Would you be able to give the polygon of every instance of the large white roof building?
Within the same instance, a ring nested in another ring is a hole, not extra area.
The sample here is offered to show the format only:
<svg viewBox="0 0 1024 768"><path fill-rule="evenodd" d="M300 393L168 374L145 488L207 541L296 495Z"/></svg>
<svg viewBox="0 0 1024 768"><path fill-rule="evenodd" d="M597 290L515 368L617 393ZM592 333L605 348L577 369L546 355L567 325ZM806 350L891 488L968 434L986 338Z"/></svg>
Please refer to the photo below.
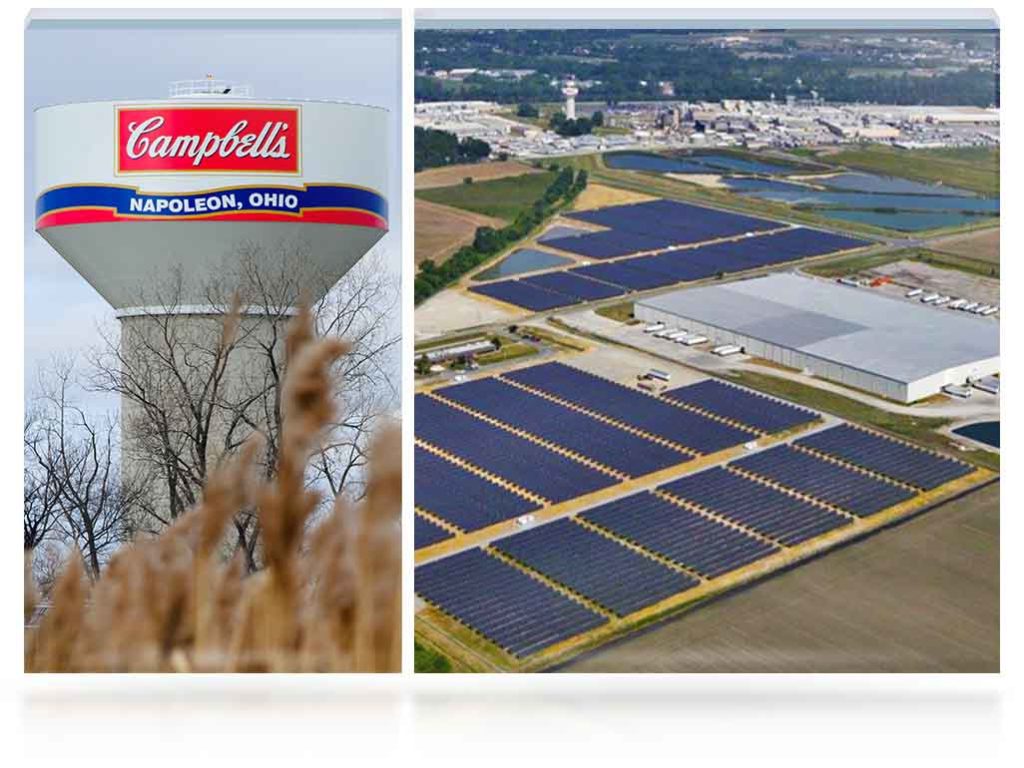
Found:
<svg viewBox="0 0 1024 768"><path fill-rule="evenodd" d="M738 344L749 354L901 402L912 402L938 392L946 385L999 372L999 325L996 321L846 285L785 273L724 284L677 291L636 301L635 317L648 322L660 321L707 336L719 344Z"/></svg>

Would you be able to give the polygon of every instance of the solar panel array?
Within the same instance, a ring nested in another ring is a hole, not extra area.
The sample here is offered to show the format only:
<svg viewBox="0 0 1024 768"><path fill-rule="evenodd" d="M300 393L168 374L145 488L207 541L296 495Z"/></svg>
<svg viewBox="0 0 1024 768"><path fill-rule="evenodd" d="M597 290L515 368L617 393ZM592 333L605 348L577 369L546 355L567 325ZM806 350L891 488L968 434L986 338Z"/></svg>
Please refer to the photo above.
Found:
<svg viewBox="0 0 1024 768"><path fill-rule="evenodd" d="M594 258L607 258L673 246L690 244L778 228L779 223L744 215L663 199L641 203L613 206L570 214L569 217L606 227L609 231L552 239L547 241L548 245Z"/></svg>
<svg viewBox="0 0 1024 768"><path fill-rule="evenodd" d="M473 549L418 567L416 573L416 591L423 599L516 657L524 657L606 623L606 618L510 565L478 549Z"/></svg>
<svg viewBox="0 0 1024 768"><path fill-rule="evenodd" d="M690 460L688 455L540 397L495 378L486 378L434 390L436 394L553 443L576 452L615 470L636 477Z"/></svg>
<svg viewBox="0 0 1024 768"><path fill-rule="evenodd" d="M628 265L623 261L609 263L595 264L569 269L568 272L620 286L628 290L641 291L674 284L675 280L671 276L656 272L652 272Z"/></svg>
<svg viewBox="0 0 1024 768"><path fill-rule="evenodd" d="M733 528L676 505L649 492L641 492L586 511L579 516L617 536L708 577L714 577L741 567L772 554L778 547Z"/></svg>
<svg viewBox="0 0 1024 768"><path fill-rule="evenodd" d="M597 300L622 295L625 289L564 271L547 273L523 278L521 281L542 289L585 301Z"/></svg>
<svg viewBox="0 0 1024 768"><path fill-rule="evenodd" d="M782 445L748 456L733 463L737 467L824 501L861 517L872 515L914 496L914 492L893 484L811 455L787 445Z"/></svg>
<svg viewBox="0 0 1024 768"><path fill-rule="evenodd" d="M470 291L510 304L537 312L578 303L578 299L561 294L552 292L529 284L520 280L511 279L498 282L475 285L469 288Z"/></svg>
<svg viewBox="0 0 1024 768"><path fill-rule="evenodd" d="M415 453L415 506L425 510L465 531L473 531L538 509L538 504L472 472L416 446Z"/></svg>
<svg viewBox="0 0 1024 768"><path fill-rule="evenodd" d="M418 437L486 471L499 476L553 503L580 496L616 483L613 477L490 424L420 393L415 399L415 432Z"/></svg>
<svg viewBox="0 0 1024 768"><path fill-rule="evenodd" d="M596 260L620 259L614 262L582 266L473 286L469 290L536 312L617 296L627 291L644 290L767 266L866 245L867 241L803 227L787 227L777 222L666 200L653 201L575 213L570 216L606 226L608 230L545 240L545 244ZM738 239L699 245L707 241L734 237ZM650 255L621 258L631 254L657 252Z"/></svg>
<svg viewBox="0 0 1024 768"><path fill-rule="evenodd" d="M453 534L422 515L416 514L414 526L414 545L415 549L420 549L450 538L454 535Z"/></svg>
<svg viewBox="0 0 1024 768"><path fill-rule="evenodd" d="M658 489L677 498L693 502L703 508L789 546L805 541L850 523L850 519L826 509L736 474L722 467L716 467L663 485Z"/></svg>
<svg viewBox="0 0 1024 768"><path fill-rule="evenodd" d="M818 416L815 412L713 379L706 379L696 383L665 392L662 397L718 414L756 429L771 433L782 431L817 420Z"/></svg>
<svg viewBox="0 0 1024 768"><path fill-rule="evenodd" d="M557 397L630 425L652 435L668 440L702 453L711 453L746 442L757 437L753 432L716 421L700 414L686 411L647 394L557 362L551 362L506 373L502 377Z"/></svg>
<svg viewBox="0 0 1024 768"><path fill-rule="evenodd" d="M699 581L570 520L563 518L547 525L529 530L494 542L493 546L500 551L620 616L627 615L697 585Z"/></svg>
<svg viewBox="0 0 1024 768"><path fill-rule="evenodd" d="M796 444L843 460L925 490L929 490L973 472L972 467L964 462L934 454L895 440L844 424L820 432L800 440Z"/></svg>
<svg viewBox="0 0 1024 768"><path fill-rule="evenodd" d="M550 587L557 584L605 611L622 617L777 553L848 525L916 496L918 489L933 488L972 471L968 465L845 424L659 485L656 491L643 491L494 540L490 550L473 549L417 567L416 590L429 603L520 658L606 624L606 617ZM438 389L416 397L416 507L468 533L537 510L541 502L526 498L528 492L554 504L688 461L692 452L709 453L757 438L757 434L682 407L688 405L770 434L816 420L815 412L711 379L676 389L659 398L555 361ZM414 530L417 550L451 538L453 534L417 511ZM589 460L622 474L617 477L588 465ZM458 459L494 477L487 478L454 462Z"/></svg>

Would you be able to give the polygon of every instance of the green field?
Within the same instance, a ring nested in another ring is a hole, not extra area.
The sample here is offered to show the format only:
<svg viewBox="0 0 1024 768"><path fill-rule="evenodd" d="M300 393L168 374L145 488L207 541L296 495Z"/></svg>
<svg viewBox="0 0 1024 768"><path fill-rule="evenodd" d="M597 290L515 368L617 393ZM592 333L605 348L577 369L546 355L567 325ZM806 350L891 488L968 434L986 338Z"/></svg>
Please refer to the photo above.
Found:
<svg viewBox="0 0 1024 768"><path fill-rule="evenodd" d="M450 660L440 653L417 642L414 645L414 671L417 673L448 673L452 671L452 666Z"/></svg>
<svg viewBox="0 0 1024 768"><path fill-rule="evenodd" d="M999 195L999 149L973 148L905 150L875 145L852 149L845 149L837 153L818 156L819 161L842 165L852 168L928 182L937 182L991 196Z"/></svg>
<svg viewBox="0 0 1024 768"><path fill-rule="evenodd" d="M931 448L944 451L948 449L949 439L936 431L952 422L945 418L904 415L877 408L845 396L780 377L744 371L727 374L729 379L758 390L813 408L826 411L847 420L862 423L913 441ZM999 472L999 455L982 450L958 452L958 456L986 468Z"/></svg>
<svg viewBox="0 0 1024 768"><path fill-rule="evenodd" d="M552 172L543 172L467 184L421 190L416 192L416 196L428 201L502 219L509 222L513 221L521 211L528 209L543 196L547 188L554 182L556 174Z"/></svg>
<svg viewBox="0 0 1024 768"><path fill-rule="evenodd" d="M507 361L537 354L538 350L534 347L526 343L505 341L499 350L477 356L476 360L479 364L484 365Z"/></svg>

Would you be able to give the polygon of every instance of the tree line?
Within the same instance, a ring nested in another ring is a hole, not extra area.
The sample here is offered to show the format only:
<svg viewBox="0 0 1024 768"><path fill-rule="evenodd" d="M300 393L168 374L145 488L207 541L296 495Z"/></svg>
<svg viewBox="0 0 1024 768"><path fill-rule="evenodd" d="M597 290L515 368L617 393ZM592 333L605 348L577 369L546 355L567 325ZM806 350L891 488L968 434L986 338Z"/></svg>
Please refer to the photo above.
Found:
<svg viewBox="0 0 1024 768"><path fill-rule="evenodd" d="M416 127L414 138L415 172L430 168L465 163L474 163L488 158L491 152L491 146L485 141L470 137L460 139L454 134L446 131L428 128Z"/></svg>
<svg viewBox="0 0 1024 768"><path fill-rule="evenodd" d="M736 51L720 47L700 35L661 31L599 30L489 31L487 35L433 31L417 34L417 69L462 67L527 68L536 70L535 74L517 80L493 78L475 74L454 86L429 77L417 77L414 90L417 100L479 99L511 104L560 101L559 81L571 75L593 83L581 94L584 99L614 104L626 100L703 100L784 98L788 95L806 99L814 91L827 101L986 106L999 104L998 72L975 64L959 71L942 71L943 59L913 64L934 66L938 72L926 78L899 72L892 56L914 52L894 45L873 47L862 41L849 44L837 42L828 50L809 50L786 38L777 47L760 46L769 58L745 57ZM667 82L674 85L675 96L665 96L659 84ZM864 69L888 70L873 74Z"/></svg>

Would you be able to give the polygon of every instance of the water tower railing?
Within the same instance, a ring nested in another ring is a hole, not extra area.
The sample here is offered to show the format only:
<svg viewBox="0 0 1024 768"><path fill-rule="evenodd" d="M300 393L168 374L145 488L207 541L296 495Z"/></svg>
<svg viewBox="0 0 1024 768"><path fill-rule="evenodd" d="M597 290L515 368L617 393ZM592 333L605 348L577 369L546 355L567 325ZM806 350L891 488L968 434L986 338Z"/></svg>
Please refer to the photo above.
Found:
<svg viewBox="0 0 1024 768"><path fill-rule="evenodd" d="M205 96L253 97L253 91L252 86L247 84L238 84L231 81L207 78L203 79L173 81L170 86L170 98Z"/></svg>

